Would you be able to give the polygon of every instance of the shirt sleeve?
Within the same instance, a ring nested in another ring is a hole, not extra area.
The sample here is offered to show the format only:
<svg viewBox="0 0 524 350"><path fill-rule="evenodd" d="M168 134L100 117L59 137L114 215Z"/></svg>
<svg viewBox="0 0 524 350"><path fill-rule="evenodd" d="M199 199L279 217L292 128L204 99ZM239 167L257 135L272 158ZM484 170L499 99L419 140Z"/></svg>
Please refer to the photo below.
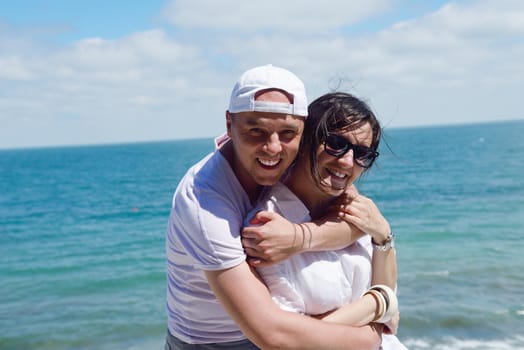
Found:
<svg viewBox="0 0 524 350"><path fill-rule="evenodd" d="M214 178L189 178L181 182L175 194L169 222L169 234L177 242L173 246L177 246L186 253L193 262L195 267L205 270L218 270L233 267L246 260L240 237L243 217L249 208L249 202L243 189L230 180L218 176Z"/></svg>

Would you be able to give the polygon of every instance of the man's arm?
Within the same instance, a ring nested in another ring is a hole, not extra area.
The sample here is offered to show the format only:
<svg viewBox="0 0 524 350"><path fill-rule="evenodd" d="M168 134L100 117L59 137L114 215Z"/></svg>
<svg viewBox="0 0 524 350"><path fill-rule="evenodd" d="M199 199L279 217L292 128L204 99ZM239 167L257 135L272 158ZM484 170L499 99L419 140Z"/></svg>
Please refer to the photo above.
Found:
<svg viewBox="0 0 524 350"><path fill-rule="evenodd" d="M265 266L282 261L295 254L310 251L336 250L350 245L363 236L365 232L371 236L376 243L382 244L391 232L390 225L372 200L357 193L356 189L352 188L352 197L341 198L343 204L337 205L339 212L331 211L324 217L309 223L294 224L277 213L265 211L258 212L251 221L254 226L244 227L242 234L242 243L247 254L249 264L255 267ZM374 251L372 265L373 277L372 284L385 284L394 289L397 282L397 266L395 250L391 249L385 252L379 251Z"/></svg>
<svg viewBox="0 0 524 350"><path fill-rule="evenodd" d="M325 208L323 216L316 218L311 222L295 224L278 214L266 211L258 212L250 221L251 226L244 228L242 234L242 243L248 256L248 262L254 267L265 266L282 261L295 254L310 251L320 251L337 250L349 246L366 234L356 226L346 220L341 214L348 202L359 196L358 190L352 184L329 208Z"/></svg>
<svg viewBox="0 0 524 350"><path fill-rule="evenodd" d="M373 325L361 327L353 327L325 322L306 316L281 310L272 300L266 287L257 277L248 264L244 262L230 269L204 272L215 294L227 311L247 337L258 346L263 349L345 349L350 350L377 349L381 342L381 330Z"/></svg>

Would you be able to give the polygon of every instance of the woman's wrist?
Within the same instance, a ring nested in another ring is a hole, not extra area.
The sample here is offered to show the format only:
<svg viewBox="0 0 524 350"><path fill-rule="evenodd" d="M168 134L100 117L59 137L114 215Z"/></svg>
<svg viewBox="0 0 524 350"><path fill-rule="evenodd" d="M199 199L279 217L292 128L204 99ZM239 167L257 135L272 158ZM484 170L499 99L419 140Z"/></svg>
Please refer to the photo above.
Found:
<svg viewBox="0 0 524 350"><path fill-rule="evenodd" d="M375 305L375 309L373 317L371 322L375 322L382 318L384 315L386 311L386 303L384 298L379 291L373 290L369 290L362 296L364 297L371 296L374 300Z"/></svg>
<svg viewBox="0 0 524 350"><path fill-rule="evenodd" d="M375 230L368 233L372 236L372 241L374 244L381 245L385 244L386 242L389 238L391 234L391 228L387 220L383 220L382 224Z"/></svg>
<svg viewBox="0 0 524 350"><path fill-rule="evenodd" d="M376 312L374 317L373 322L386 323L390 321L395 315L398 311L398 300L394 291L389 287L385 285L374 285L365 292L363 296L371 295L375 298L376 304Z"/></svg>
<svg viewBox="0 0 524 350"><path fill-rule="evenodd" d="M377 251L388 251L394 247L395 236L393 232L390 232L384 241L380 242L381 243L376 242L374 238L372 238L372 245L374 250Z"/></svg>

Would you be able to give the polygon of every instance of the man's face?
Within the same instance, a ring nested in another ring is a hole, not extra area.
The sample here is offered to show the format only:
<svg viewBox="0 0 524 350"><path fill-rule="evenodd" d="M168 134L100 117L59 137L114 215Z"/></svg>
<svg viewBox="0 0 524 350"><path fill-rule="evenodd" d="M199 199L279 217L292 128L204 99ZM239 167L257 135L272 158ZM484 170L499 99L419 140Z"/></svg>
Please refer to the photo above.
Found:
<svg viewBox="0 0 524 350"><path fill-rule="evenodd" d="M227 128L229 137L233 140L233 146L236 154L235 163L233 167L239 180L247 191L256 189L257 185L274 185L280 178L296 157L298 150L304 126L304 118L285 114L258 112L243 112L234 114L227 113Z"/></svg>

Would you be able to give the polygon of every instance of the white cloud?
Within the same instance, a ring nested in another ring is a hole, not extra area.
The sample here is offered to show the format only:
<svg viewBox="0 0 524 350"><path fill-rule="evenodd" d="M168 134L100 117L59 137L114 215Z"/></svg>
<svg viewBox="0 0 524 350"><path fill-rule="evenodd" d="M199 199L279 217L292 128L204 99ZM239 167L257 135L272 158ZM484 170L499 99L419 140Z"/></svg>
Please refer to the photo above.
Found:
<svg viewBox="0 0 524 350"><path fill-rule="evenodd" d="M167 37L163 31L155 30L130 35L118 40L105 40L98 38L85 39L56 50L49 50L34 57L31 52L18 52L15 59L0 53L0 62L5 63L0 71L0 122L2 126L0 133L0 147L15 145L110 142L182 137L186 135L182 127L174 128L168 124L187 124L187 111L179 112L194 101L194 79L201 80L193 73L206 66L205 58L198 55L198 49L177 43ZM202 114L204 105L195 108ZM212 85L204 79L203 84Z"/></svg>
<svg viewBox="0 0 524 350"><path fill-rule="evenodd" d="M524 5L522 1L486 0L449 3L433 12L385 26L379 31L361 27L366 20L383 21L390 1L332 1L328 5L315 2L264 2L255 10L244 2L239 4L224 0L207 2L183 0L170 2L164 12L174 27L132 33L119 39L87 38L67 45L49 44L31 39L26 32L4 30L0 40L0 147L75 143L118 142L140 140L215 136L224 130L224 111L233 82L243 70L258 64L269 63L286 67L297 73L307 84L309 97L313 98L339 83L341 87L367 99L385 123L394 126L482 121L504 118L521 118L520 95L524 88ZM359 21L360 31L347 29Z"/></svg>
<svg viewBox="0 0 524 350"><path fill-rule="evenodd" d="M320 30L335 29L345 25L363 21L368 17L384 11L390 2L385 0L353 0L349 2L345 0L333 0L326 3L315 0L292 0L284 1L278 0L252 1L220 0L173 0L166 7L162 15L174 25L186 28L202 28L208 30L229 30L241 35L266 30L281 32L294 31L304 33L308 33Z"/></svg>
<svg viewBox="0 0 524 350"><path fill-rule="evenodd" d="M11 80L32 80L33 76L30 71L28 71L24 65L19 57L14 56L12 57L7 56L5 57L0 57L0 79Z"/></svg>

